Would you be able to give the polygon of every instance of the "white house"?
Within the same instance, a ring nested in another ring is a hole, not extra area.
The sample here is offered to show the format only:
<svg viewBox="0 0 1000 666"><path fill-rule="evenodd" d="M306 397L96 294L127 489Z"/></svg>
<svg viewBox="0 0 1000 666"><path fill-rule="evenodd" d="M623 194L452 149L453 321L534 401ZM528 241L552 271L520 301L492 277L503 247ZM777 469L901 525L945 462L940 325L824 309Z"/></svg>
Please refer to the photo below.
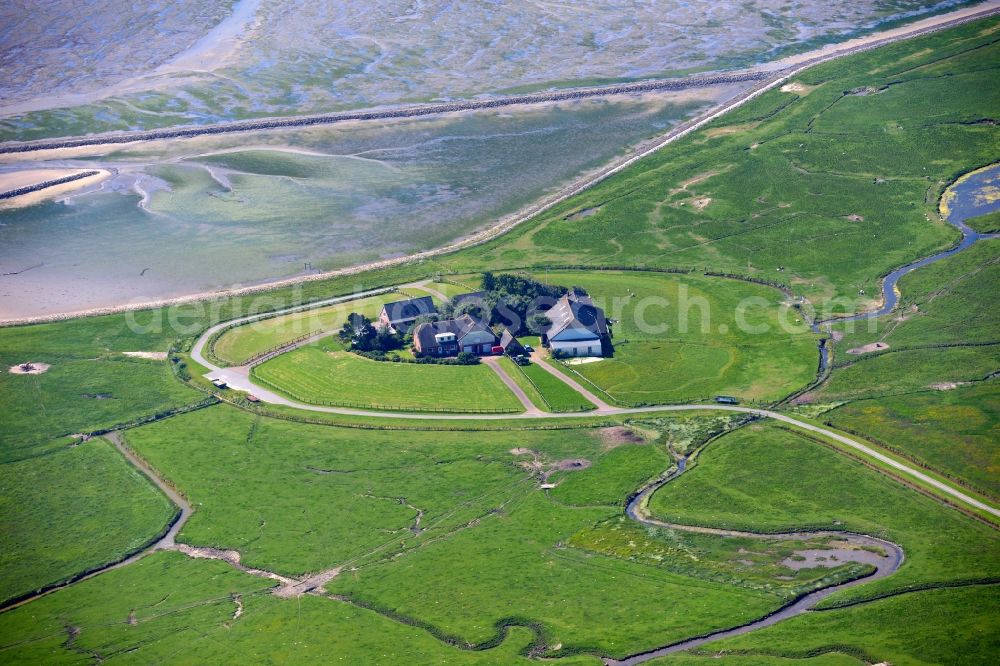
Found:
<svg viewBox="0 0 1000 666"><path fill-rule="evenodd" d="M554 352L569 356L603 356L604 340L610 336L604 312L593 303L588 295L570 292L559 300L546 314L551 324L543 336L543 342Z"/></svg>

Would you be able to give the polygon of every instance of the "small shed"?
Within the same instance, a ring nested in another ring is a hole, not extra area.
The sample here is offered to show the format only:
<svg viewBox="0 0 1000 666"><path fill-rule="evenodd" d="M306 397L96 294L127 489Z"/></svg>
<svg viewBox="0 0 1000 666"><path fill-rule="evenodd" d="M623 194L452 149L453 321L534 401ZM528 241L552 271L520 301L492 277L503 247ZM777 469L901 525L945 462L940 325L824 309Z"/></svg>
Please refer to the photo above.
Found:
<svg viewBox="0 0 1000 666"><path fill-rule="evenodd" d="M525 354L524 348L517 339L513 336L509 330L505 330L500 339L500 347L502 347L503 353L509 356L513 356Z"/></svg>

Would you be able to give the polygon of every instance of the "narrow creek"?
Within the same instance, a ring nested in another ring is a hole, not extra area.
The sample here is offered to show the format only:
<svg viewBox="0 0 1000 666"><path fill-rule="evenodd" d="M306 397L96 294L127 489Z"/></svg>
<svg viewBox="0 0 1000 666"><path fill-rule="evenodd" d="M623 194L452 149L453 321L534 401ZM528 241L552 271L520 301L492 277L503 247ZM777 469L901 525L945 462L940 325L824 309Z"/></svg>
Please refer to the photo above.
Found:
<svg viewBox="0 0 1000 666"><path fill-rule="evenodd" d="M687 458L681 458L674 472L641 489L627 502L625 514L642 525L734 537L807 541L819 537L833 537L849 547L822 550L827 555L836 556L838 563L858 562L875 566L875 571L869 575L810 592L789 603L770 614L747 624L674 643L619 659L605 658L603 662L609 666L633 666L666 655L698 647L713 641L749 633L801 614L815 607L821 600L843 589L889 576L899 568L905 558L902 548L892 542L862 534L821 530L767 534L680 525L657 520L648 515L645 502L661 487L679 477L687 468ZM802 554L817 555L817 551L809 550ZM872 550L882 551L884 555L879 555Z"/></svg>
<svg viewBox="0 0 1000 666"><path fill-rule="evenodd" d="M811 330L815 333L829 332L830 324L872 319L888 314L897 306L900 294L897 284L901 278L913 271L957 254L983 239L1000 237L998 233L980 233L968 226L965 221L1000 209L1000 197L982 196L987 187L996 189L1000 179L1000 162L964 175L945 190L941 200L946 202L945 220L960 231L962 235L960 242L951 248L907 264L889 273L882 282L882 306L876 310L843 317L833 318L812 323ZM830 348L825 338L819 342L820 358L819 373L824 375L828 367Z"/></svg>

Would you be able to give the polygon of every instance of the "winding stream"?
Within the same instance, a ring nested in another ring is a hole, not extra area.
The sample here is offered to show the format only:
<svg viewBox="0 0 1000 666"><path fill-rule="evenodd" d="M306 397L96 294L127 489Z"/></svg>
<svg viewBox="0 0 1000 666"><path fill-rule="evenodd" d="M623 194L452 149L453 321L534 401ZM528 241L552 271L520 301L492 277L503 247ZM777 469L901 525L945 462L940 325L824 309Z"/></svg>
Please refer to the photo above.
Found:
<svg viewBox="0 0 1000 666"><path fill-rule="evenodd" d="M913 271L957 254L983 239L1000 238L1000 234L976 232L966 224L966 220L1000 209L1000 198L991 200L987 196L981 201L977 194L1000 179L1000 162L969 173L960 178L945 191L942 200L947 202L945 220L960 231L962 235L960 242L951 248L902 266L887 275L882 282L882 306L876 310L843 317L833 318L812 323L811 330L815 333L829 332L831 324L872 319L889 314L897 305L901 296L897 284L902 277ZM820 343L820 374L825 374L829 361L830 348L823 339Z"/></svg>
<svg viewBox="0 0 1000 666"><path fill-rule="evenodd" d="M848 532L814 531L767 534L691 526L664 522L650 517L645 505L655 491L684 473L687 467L687 458L682 458L674 472L644 487L628 501L625 514L642 525L734 537L807 541L819 537L833 537L849 546L845 548L825 549L821 553L836 556L838 563L857 562L875 566L875 571L869 575L810 592L760 619L738 627L718 631L619 659L607 658L603 661L610 666L632 666L666 655L694 648L716 640L745 634L777 623L812 609L823 599L840 590L891 575L899 568L905 558L902 548L892 542L865 535ZM885 556L874 553L872 549L884 552Z"/></svg>

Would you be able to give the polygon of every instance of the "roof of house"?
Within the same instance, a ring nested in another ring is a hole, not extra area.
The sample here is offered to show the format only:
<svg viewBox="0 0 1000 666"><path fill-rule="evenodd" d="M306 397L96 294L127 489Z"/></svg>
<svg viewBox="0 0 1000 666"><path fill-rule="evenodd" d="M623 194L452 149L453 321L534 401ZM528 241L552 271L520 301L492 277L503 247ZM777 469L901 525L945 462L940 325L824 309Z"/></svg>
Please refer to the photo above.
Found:
<svg viewBox="0 0 1000 666"><path fill-rule="evenodd" d="M588 331L598 338L602 338L608 335L607 323L603 310L595 305L588 295L570 292L558 300L545 314L552 323L546 333L550 340L567 330L572 329Z"/></svg>
<svg viewBox="0 0 1000 666"><path fill-rule="evenodd" d="M397 301L385 304L383 308L387 315L390 323L411 320L422 315L436 313L437 310L430 295L406 300Z"/></svg>
<svg viewBox="0 0 1000 666"><path fill-rule="evenodd" d="M493 334L491 330L482 322L467 314L455 319L443 320L435 322L426 322L419 325L413 331L414 342L421 348L437 346L435 335L443 333L454 333L459 344L463 338L473 331L481 331Z"/></svg>
<svg viewBox="0 0 1000 666"><path fill-rule="evenodd" d="M499 343L505 350L512 346L516 349L523 347L514 336L509 329L505 329L502 335Z"/></svg>

